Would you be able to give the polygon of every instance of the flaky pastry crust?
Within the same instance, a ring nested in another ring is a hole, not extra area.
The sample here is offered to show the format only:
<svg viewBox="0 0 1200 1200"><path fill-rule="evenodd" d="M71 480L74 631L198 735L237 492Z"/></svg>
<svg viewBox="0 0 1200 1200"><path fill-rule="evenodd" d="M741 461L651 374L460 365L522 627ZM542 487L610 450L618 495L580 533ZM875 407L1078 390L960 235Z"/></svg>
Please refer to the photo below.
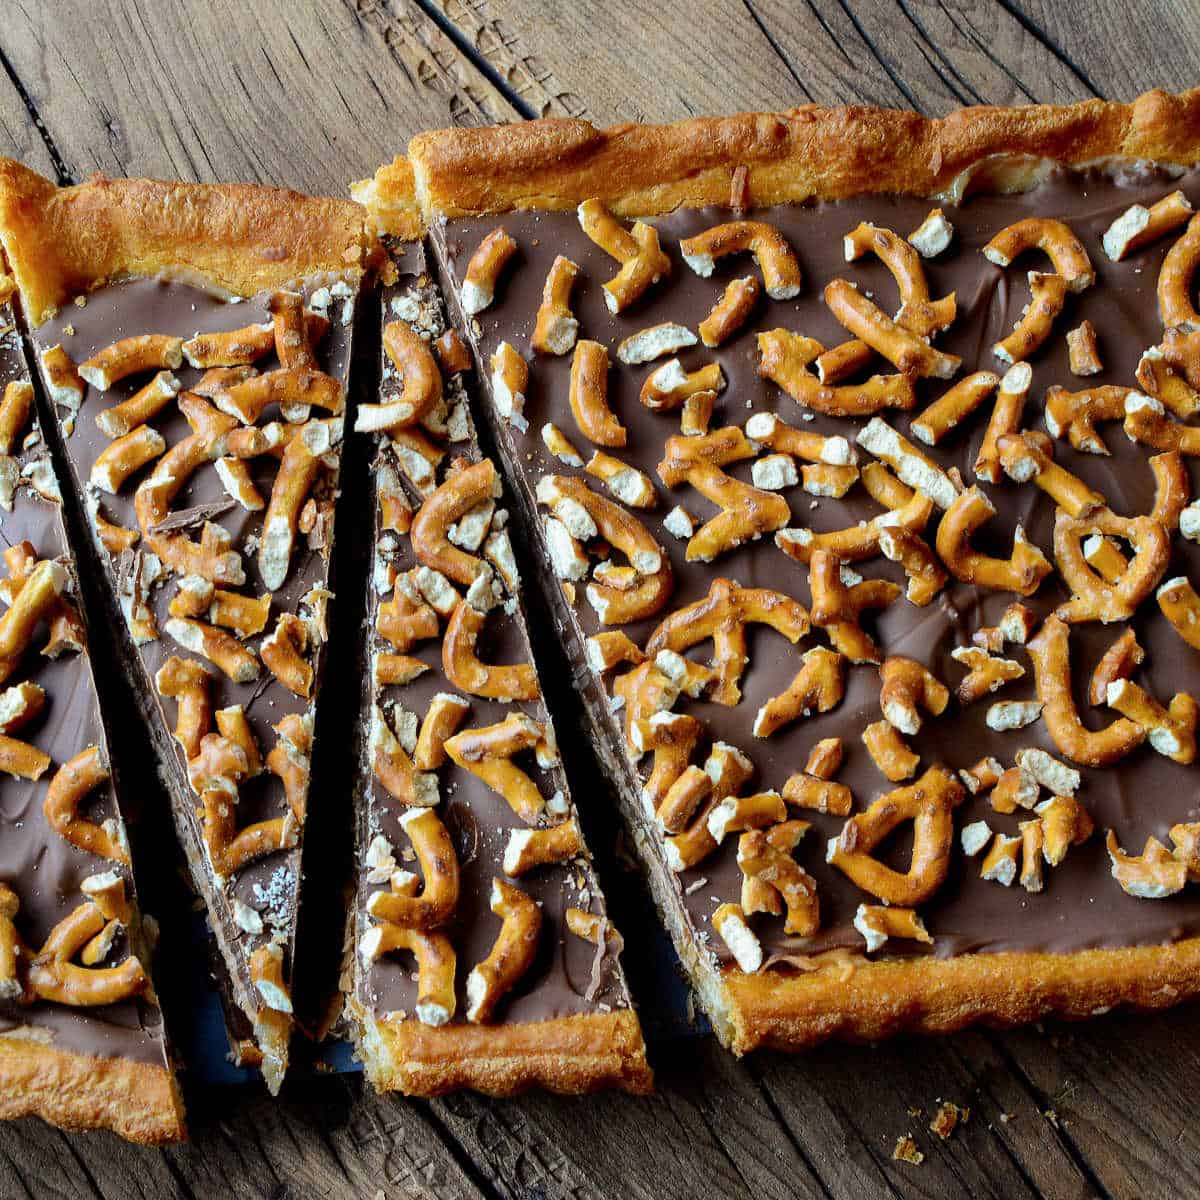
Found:
<svg viewBox="0 0 1200 1200"><path fill-rule="evenodd" d="M98 175L83 184L62 188L12 159L0 159L0 238L32 325L39 325L68 299L121 276L179 275L245 297L266 289L285 287L315 275L352 276L361 271L364 248L364 212L354 201L306 196L289 190L242 184L196 184L138 179L107 179Z"/></svg>
<svg viewBox="0 0 1200 1200"><path fill-rule="evenodd" d="M380 1020L363 1013L362 1051L368 1076L378 1090L399 1090L409 1095L434 1096L459 1088L469 1088L493 1096L508 1096L535 1087L566 1094L579 1094L613 1087L637 1094L649 1093L653 1084L637 1015L630 1010L577 1015L539 1022L490 1025L456 1024L433 1028L412 1020Z"/></svg>
<svg viewBox="0 0 1200 1200"><path fill-rule="evenodd" d="M182 1102L172 1073L164 1067L120 1058L99 1058L73 1053L21 1037L0 1037L0 1120L36 1115L67 1130L109 1129L136 1143L156 1145L179 1141L186 1137Z"/></svg>
<svg viewBox="0 0 1200 1200"><path fill-rule="evenodd" d="M807 106L782 112L696 118L668 125L621 124L601 130L581 119L551 119L488 128L432 130L413 137L407 155L384 167L359 195L382 222L413 219L406 193L409 163L421 212L449 217L522 209L565 210L596 196L617 215L651 215L679 208L728 203L734 172L744 167L746 205L764 205L876 193L934 195L948 189L963 171L993 156L1021 156L1076 164L1114 156L1183 164L1200 160L1200 88L1179 95L1153 90L1126 104L1094 100L1068 106L972 107L933 120L912 112L853 106L834 108Z"/></svg>
<svg viewBox="0 0 1200 1200"><path fill-rule="evenodd" d="M1064 954L1036 953L966 954L944 959L924 958L842 962L805 975L745 974L735 970L723 971L725 1039L738 1054L760 1047L800 1049L833 1037L856 1041L873 1041L900 1032L949 1033L978 1021L1005 1028L1052 1016L1083 1020L1122 1006L1148 1010L1173 1005L1200 993L1200 938L1169 945L1090 950Z"/></svg>

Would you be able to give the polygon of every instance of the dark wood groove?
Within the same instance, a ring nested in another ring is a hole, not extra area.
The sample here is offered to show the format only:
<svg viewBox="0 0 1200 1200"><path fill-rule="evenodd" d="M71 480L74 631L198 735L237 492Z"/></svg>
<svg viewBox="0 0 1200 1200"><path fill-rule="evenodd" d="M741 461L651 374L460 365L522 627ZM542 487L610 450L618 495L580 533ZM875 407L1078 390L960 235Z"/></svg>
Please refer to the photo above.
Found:
<svg viewBox="0 0 1200 1200"><path fill-rule="evenodd" d="M1033 36L1065 66L1073 73L1080 82L1098 98L1103 99L1107 98L1085 71L1042 27L1031 18L1015 0L995 0L999 5L1019 22L1023 28Z"/></svg>
<svg viewBox="0 0 1200 1200"><path fill-rule="evenodd" d="M898 73L875 45L848 0L837 0L840 6L852 23L867 49L915 111L921 112L925 111L902 77Z"/></svg>
<svg viewBox="0 0 1200 1200"><path fill-rule="evenodd" d="M28 91L22 82L0 40L0 64L28 113L51 161L58 185L67 185L75 182L54 140L39 113Z"/></svg>
<svg viewBox="0 0 1200 1200"><path fill-rule="evenodd" d="M790 59L757 11L752 0L742 0L746 11L762 33L768 44L783 64L808 101L813 104L816 100Z"/></svg>
<svg viewBox="0 0 1200 1200"><path fill-rule="evenodd" d="M462 55L479 71L516 111L525 120L533 119L539 115L511 86L503 76L468 40L457 25L449 19L433 0L411 0L447 36Z"/></svg>
<svg viewBox="0 0 1200 1200"><path fill-rule="evenodd" d="M1043 1115L1052 1109L1050 1098L1043 1093L1028 1075L1019 1061L1009 1050L1005 1044L1002 1035L985 1031L983 1035L1006 1065L1013 1076L1033 1100ZM1054 1121L1055 1138L1102 1200L1115 1200L1112 1195L1080 1147L1076 1144L1062 1124Z"/></svg>

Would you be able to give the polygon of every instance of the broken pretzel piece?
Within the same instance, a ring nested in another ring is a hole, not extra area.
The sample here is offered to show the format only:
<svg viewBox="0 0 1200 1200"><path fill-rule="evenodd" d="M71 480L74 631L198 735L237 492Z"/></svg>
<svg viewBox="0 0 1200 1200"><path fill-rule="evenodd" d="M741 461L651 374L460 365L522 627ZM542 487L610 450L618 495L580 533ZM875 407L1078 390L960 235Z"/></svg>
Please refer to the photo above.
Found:
<svg viewBox="0 0 1200 1200"><path fill-rule="evenodd" d="M667 440L663 459L656 468L661 481L671 489L687 483L722 509L688 540L686 560L707 562L747 542L779 529L791 518L790 508L784 498L745 483L726 473L722 468L753 456L756 452L740 428L729 426L698 437L672 437Z"/></svg>
<svg viewBox="0 0 1200 1200"><path fill-rule="evenodd" d="M809 614L799 602L784 593L762 588L744 588L727 579L717 578L705 597L672 613L659 624L646 643L646 655L654 656L667 649L682 655L693 646L710 639L714 642L712 664L717 674L717 683L711 698L716 703L733 707L741 699L740 680L748 662L746 625L751 623L768 625L794 645L809 629Z"/></svg>
<svg viewBox="0 0 1200 1200"><path fill-rule="evenodd" d="M773 845L767 833L759 828L743 833L739 839L737 854L738 865L744 876L775 890L781 898L786 912L784 931L786 935L808 937L816 933L819 926L819 903L816 880L795 861L790 852Z"/></svg>
<svg viewBox="0 0 1200 1200"><path fill-rule="evenodd" d="M853 922L855 929L863 936L867 953L872 953L881 948L889 939L913 940L931 945L934 940L913 908L899 908L882 905L859 904Z"/></svg>
<svg viewBox="0 0 1200 1200"><path fill-rule="evenodd" d="M1042 705L1042 715L1046 728L1059 751L1072 761L1086 766L1105 767L1117 762L1145 740L1145 730L1134 721L1121 717L1101 731L1088 730L1081 721L1073 699L1069 652L1070 626L1057 616L1053 615L1046 619L1037 635L1028 644L1028 651L1033 665L1038 699Z"/></svg>
<svg viewBox="0 0 1200 1200"><path fill-rule="evenodd" d="M1014 533L1013 552L1009 559L999 559L975 550L970 543L971 535L997 513L994 505L978 487L973 486L958 496L944 515L938 527L936 541L938 555L952 576L959 581L990 589L1015 592L1023 596L1033 595L1053 568L1040 549L1027 540L1022 526L1018 525Z"/></svg>
<svg viewBox="0 0 1200 1200"><path fill-rule="evenodd" d="M1149 207L1138 204L1132 205L1113 221L1103 235L1102 242L1105 253L1115 263L1188 222L1193 212L1190 202L1182 191L1178 190L1163 197Z"/></svg>
<svg viewBox="0 0 1200 1200"><path fill-rule="evenodd" d="M493 878L489 905L492 912L502 919L501 929L487 958L472 969L466 981L467 1008L466 1015L469 1022L476 1024L490 1022L500 1001L530 968L536 955L542 924L542 910L527 893L499 878Z"/></svg>
<svg viewBox="0 0 1200 1200"><path fill-rule="evenodd" d="M900 372L887 375L877 375L860 384L848 384L835 387L821 383L807 368L824 353L824 347L814 339L780 328L759 333L757 339L759 354L758 375L774 382L801 406L826 415L845 417L867 417L889 408L908 410L915 406L916 394L910 377Z"/></svg>
<svg viewBox="0 0 1200 1200"><path fill-rule="evenodd" d="M578 205L577 214L581 229L598 246L623 265L617 275L603 284L605 300L610 312L618 314L638 300L648 288L671 273L671 261L661 249L657 229L642 221L636 221L629 231L607 211L599 199L590 199Z"/></svg>
<svg viewBox="0 0 1200 1200"><path fill-rule="evenodd" d="M843 564L837 556L822 549L812 553L809 565L809 581L812 598L811 620L814 626L824 629L836 649L852 663L880 663L881 652L872 638L861 628L861 614L869 609L886 607L899 597L901 590L894 582L880 579L862 580L848 585L842 578Z"/></svg>
<svg viewBox="0 0 1200 1200"><path fill-rule="evenodd" d="M1163 899L1182 891L1188 880L1188 867L1186 861L1177 858L1156 838L1148 836L1141 856L1128 855L1120 848L1115 831L1110 828L1106 835L1106 848L1110 858L1113 877L1127 894L1142 899Z"/></svg>
<svg viewBox="0 0 1200 1200"><path fill-rule="evenodd" d="M744 220L714 226L701 233L680 242L680 251L685 261L697 275L706 278L712 275L716 260L732 253L749 252L756 258L767 295L774 300L792 299L799 294L802 282L800 269L795 254L784 236L774 226L764 222Z"/></svg>
<svg viewBox="0 0 1200 1200"><path fill-rule="evenodd" d="M484 237L473 253L466 268L461 289L461 302L467 316L473 316L486 309L493 303L496 285L503 269L518 250L517 243L502 226L498 226Z"/></svg>
<svg viewBox="0 0 1200 1200"><path fill-rule="evenodd" d="M544 285L542 299L537 312L534 332L531 338L531 347L538 353L549 355L563 355L571 351L576 342L579 324L570 307L571 292L581 268L568 258L558 254L554 260Z"/></svg>
<svg viewBox="0 0 1200 1200"><path fill-rule="evenodd" d="M754 720L753 733L756 738L767 738L786 725L815 713L828 712L840 703L844 694L844 659L841 654L822 647L816 647L805 652L802 657L803 665L783 692L766 701L759 709Z"/></svg>

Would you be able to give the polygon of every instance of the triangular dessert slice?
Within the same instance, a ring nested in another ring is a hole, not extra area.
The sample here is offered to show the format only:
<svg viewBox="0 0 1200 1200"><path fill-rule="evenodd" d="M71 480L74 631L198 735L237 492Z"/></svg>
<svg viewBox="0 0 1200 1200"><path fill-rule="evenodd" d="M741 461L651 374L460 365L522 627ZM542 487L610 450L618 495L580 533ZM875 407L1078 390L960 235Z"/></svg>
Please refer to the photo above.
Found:
<svg viewBox="0 0 1200 1200"><path fill-rule="evenodd" d="M353 313L361 280L362 218L357 204L261 187L98 179L62 190L13 161L0 164L0 228L48 399L58 415L61 446L77 501L83 499L105 572L127 669L170 792L177 830L224 962L231 1031L246 1061L259 1061L273 1091L286 1071L292 1016L290 989L302 836L312 760L313 718L323 672L333 505L337 486Z"/></svg>
<svg viewBox="0 0 1200 1200"><path fill-rule="evenodd" d="M377 1087L426 1096L461 1087L505 1095L534 1085L572 1093L613 1086L640 1093L652 1086L642 1036L619 959L620 946L582 836L533 660L499 472L477 445L463 381L470 354L446 323L439 295L427 272L422 244L387 238L380 402L359 405L355 429L373 438L374 533L357 825L358 884L352 927L354 955L346 1005L368 1076ZM412 234L401 209L409 177L402 173L367 196L385 230Z"/></svg>
<svg viewBox="0 0 1200 1200"><path fill-rule="evenodd" d="M1168 165L1200 160L1200 128L1191 98L1158 93L1132 104L968 110L941 121L878 110L804 110L598 130L579 120L420 134L408 157L450 303L490 387L489 419L523 517L536 534L543 582L655 895L718 1035L733 1049L806 1046L834 1034L871 1040L904 1028L943 1032L973 1020L1016 1021L1178 1001L1200 990L1199 824L1195 814L1198 622L1194 418L1199 406L1195 298L1200 174Z"/></svg>
<svg viewBox="0 0 1200 1200"><path fill-rule="evenodd" d="M0 1118L35 1114L70 1129L106 1128L138 1142L163 1143L184 1137L183 1114L148 968L147 942L139 915L119 791L110 757L78 600L76 568L65 537L58 484L38 428L33 394L9 303L0 306L0 538L3 566L0 588L0 841Z"/></svg>

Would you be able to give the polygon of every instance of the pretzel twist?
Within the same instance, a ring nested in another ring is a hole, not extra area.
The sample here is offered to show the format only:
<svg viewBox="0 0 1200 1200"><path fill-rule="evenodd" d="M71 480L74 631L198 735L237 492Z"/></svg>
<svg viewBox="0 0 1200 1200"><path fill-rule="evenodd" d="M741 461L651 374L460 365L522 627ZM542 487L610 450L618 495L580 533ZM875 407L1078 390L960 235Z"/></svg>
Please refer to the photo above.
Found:
<svg viewBox="0 0 1200 1200"><path fill-rule="evenodd" d="M996 234L983 248L982 252L987 259L999 266L1006 267L1021 254L1032 249L1042 250L1050 259L1056 274L1064 279L1069 290L1077 294L1091 286L1095 280L1095 272L1085 249L1070 227L1057 219L1030 217L1011 224Z"/></svg>
<svg viewBox="0 0 1200 1200"><path fill-rule="evenodd" d="M781 592L759 588L745 588L727 579L714 579L707 596L674 612L659 624L646 643L646 653L652 657L664 649L682 653L701 642L713 639L713 666L717 673L717 684L711 696L714 702L728 706L736 705L740 699L740 680L748 661L745 626L752 623L770 626L794 645L809 629L809 615L799 602Z"/></svg>
<svg viewBox="0 0 1200 1200"><path fill-rule="evenodd" d="M476 645L486 623L486 617L464 600L456 605L445 630L442 649L443 670L449 683L467 694L504 701L533 701L540 695L536 671L531 663L507 664L502 665L485 663L478 657Z"/></svg>
<svg viewBox="0 0 1200 1200"><path fill-rule="evenodd" d="M888 606L900 596L901 588L890 581L878 579L863 580L848 586L842 579L842 562L836 555L824 550L818 550L812 554L809 565L809 581L812 598L811 620L814 626L824 629L836 649L852 664L881 662L879 648L860 623L863 611Z"/></svg>
<svg viewBox="0 0 1200 1200"><path fill-rule="evenodd" d="M824 353L824 347L814 339L781 328L759 333L757 339L759 354L758 374L776 384L801 406L826 415L859 418L874 415L888 408L908 410L915 406L916 397L911 378L901 372L873 376L864 383L834 387L820 382L807 368Z"/></svg>
<svg viewBox="0 0 1200 1200"><path fill-rule="evenodd" d="M767 700L759 709L754 719L753 734L759 738L767 738L786 725L815 713L828 712L840 703L845 693L844 670L845 660L841 654L822 647L817 647L803 653L802 659L803 665L783 692Z"/></svg>
<svg viewBox="0 0 1200 1200"><path fill-rule="evenodd" d="M79 849L125 865L129 865L129 852L122 831L116 822L99 825L80 817L79 810L88 795L110 779L110 773L105 754L99 746L91 746L80 752L60 767L51 780L42 805L48 824L64 839Z"/></svg>
<svg viewBox="0 0 1200 1200"><path fill-rule="evenodd" d="M920 338L927 338L950 325L956 316L956 300L953 293L936 301L930 301L928 286L918 250L890 230L863 221L842 239L846 262L854 261L873 251L889 270L897 284L901 305L894 318L896 325ZM817 361L818 376L825 383L834 383L866 366L871 358L872 346L856 339L830 350Z"/></svg>
<svg viewBox="0 0 1200 1200"><path fill-rule="evenodd" d="M401 950L412 953L417 963L418 987L415 1014L420 1023L435 1027L446 1024L454 1016L457 1004L455 986L456 958L451 941L445 934L403 927L385 922L374 926L363 935L359 947L361 958L370 965L386 954Z"/></svg>
<svg viewBox="0 0 1200 1200"><path fill-rule="evenodd" d="M408 322L397 320L385 324L381 342L388 359L400 378L402 390L398 398L380 403L362 403L357 406L354 429L358 432L392 431L419 424L437 409L444 397L441 375L428 342Z"/></svg>
<svg viewBox="0 0 1200 1200"><path fill-rule="evenodd" d="M545 763L549 745L545 728L522 713L513 713L497 724L464 730L447 739L444 744L445 752L455 764L475 775L506 800L515 813L528 824L536 825L545 811L546 802L535 782L513 759L522 752L533 750L541 763Z"/></svg>
<svg viewBox="0 0 1200 1200"><path fill-rule="evenodd" d="M717 850L718 844L709 827L710 816L724 800L738 792L753 774L753 763L735 747L723 742L715 742L705 763L704 772L712 783L707 798L693 814L690 823L664 840L664 853L668 867L676 873L693 868Z"/></svg>
<svg viewBox="0 0 1200 1200"><path fill-rule="evenodd" d="M75 1007L92 1007L119 1003L143 993L149 988L149 979L137 958L131 955L117 966L105 968L82 966L70 961L106 927L106 918L97 905L88 900L76 908L52 929L41 949L29 964L27 982L32 995L43 1000Z"/></svg>
<svg viewBox="0 0 1200 1200"><path fill-rule="evenodd" d="M1056 516L1054 532L1054 552L1060 575L1073 594L1071 598L1057 609L1057 615L1069 623L1096 621L1108 623L1130 619L1161 579L1170 560L1170 537L1165 528L1151 517L1122 518L1103 508L1085 517L1075 518L1061 511ZM1084 540L1096 534L1128 541L1135 553L1119 580L1110 582L1097 573L1087 561L1083 547Z"/></svg>
<svg viewBox="0 0 1200 1200"><path fill-rule="evenodd" d="M400 824L409 838L416 853L425 885L418 896L392 890L375 892L368 899L367 912L378 920L409 928L430 930L444 923L456 910L460 891L460 868L453 842L445 826L434 810L429 808L410 808L400 815Z"/></svg>
<svg viewBox="0 0 1200 1200"><path fill-rule="evenodd" d="M1040 549L1028 541L1021 526L1015 530L1012 556L1006 560L986 555L970 546L970 537L997 512L990 499L977 487L973 486L959 496L944 515L937 530L936 547L939 557L952 576L960 581L989 589L1015 592L1023 596L1033 595L1053 568Z"/></svg>
<svg viewBox="0 0 1200 1200"><path fill-rule="evenodd" d="M711 561L719 555L781 528L790 518L790 509L785 499L735 479L721 468L753 456L755 451L740 428L729 426L699 437L672 437L667 440L663 459L656 469L664 484L672 488L687 483L723 510L689 538L686 554L687 561Z"/></svg>
<svg viewBox="0 0 1200 1200"><path fill-rule="evenodd" d="M962 785L941 767L931 767L914 783L882 795L866 810L848 819L840 834L829 841L826 860L844 873L858 886L891 906L914 907L933 896L946 878L953 839L953 812L966 796ZM913 852L908 872L901 874L872 857L872 851L906 820L913 823Z"/></svg>
<svg viewBox="0 0 1200 1200"><path fill-rule="evenodd" d="M197 575L216 583L238 586L246 581L240 554L228 547L228 536L207 522L202 541L196 544L181 530L157 532L157 527L167 519L171 502L199 467L225 455L228 435L236 428L236 420L218 411L204 399L192 393L182 392L178 398L178 407L187 420L192 432L169 449L135 493L135 510L145 544L175 573L182 576Z"/></svg>
<svg viewBox="0 0 1200 1200"><path fill-rule="evenodd" d="M856 338L893 364L902 375L951 379L961 365L961 357L938 350L903 324L892 320L875 304L845 279L834 279L824 289L824 300L834 317Z"/></svg>
<svg viewBox="0 0 1200 1200"><path fill-rule="evenodd" d="M816 933L820 923L819 900L816 881L794 859L790 853L775 846L763 830L754 829L740 835L736 860L743 875L775 890L780 896L786 910L784 932L789 935L807 937Z"/></svg>
<svg viewBox="0 0 1200 1200"><path fill-rule="evenodd" d="M949 689L918 661L900 656L888 656L880 666L880 707L885 719L901 733L914 735L919 732L922 722L919 710L924 709L933 716L940 716L945 711L950 699Z"/></svg>
<svg viewBox="0 0 1200 1200"><path fill-rule="evenodd" d="M1053 615L1044 622L1040 631L1027 645L1034 672L1037 696L1043 707L1042 714L1045 725L1058 750L1073 762L1092 767L1109 767L1145 741L1145 730L1123 716L1102 730L1090 731L1082 724L1073 699L1069 652L1070 626L1058 616Z"/></svg>
<svg viewBox="0 0 1200 1200"><path fill-rule="evenodd" d="M502 226L497 226L484 237L470 258L464 274L461 290L461 303L467 316L474 316L487 308L493 303L496 285L502 271L518 250L518 244Z"/></svg>

